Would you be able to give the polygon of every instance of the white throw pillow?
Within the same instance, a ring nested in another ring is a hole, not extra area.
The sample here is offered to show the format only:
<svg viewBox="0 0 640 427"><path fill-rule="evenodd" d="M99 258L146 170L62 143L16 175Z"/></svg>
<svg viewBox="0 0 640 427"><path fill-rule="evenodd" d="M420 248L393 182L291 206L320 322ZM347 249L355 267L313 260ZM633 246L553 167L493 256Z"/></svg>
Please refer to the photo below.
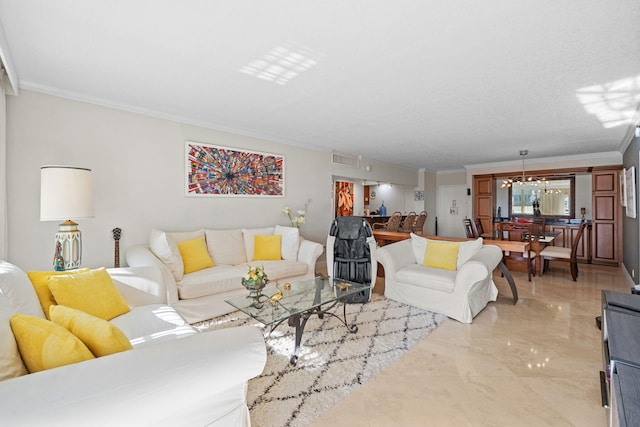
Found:
<svg viewBox="0 0 640 427"><path fill-rule="evenodd" d="M32 284L25 272L16 266L5 261L0 261L0 381L24 375L28 373L22 361L10 324L10 318L15 314L21 313L44 319L44 314Z"/></svg>
<svg viewBox="0 0 640 427"><path fill-rule="evenodd" d="M276 235L282 235L282 240L281 249L282 259L296 261L298 253L299 245L299 230L295 227L291 227L276 225L274 233Z"/></svg>
<svg viewBox="0 0 640 427"><path fill-rule="evenodd" d="M243 232L239 229L233 230L205 230L206 242L208 251L216 266L223 265L237 265L247 262L245 250Z"/></svg>
<svg viewBox="0 0 640 427"><path fill-rule="evenodd" d="M204 238L204 230L200 230L189 232L164 232L156 229L152 229L150 235L150 247L153 253L169 267L173 274L176 281L182 280L184 276L184 264L178 248L177 244L200 237Z"/></svg>
<svg viewBox="0 0 640 427"><path fill-rule="evenodd" d="M275 227L265 227L267 228L242 229L244 239L245 251L247 262L253 261L254 257L254 236L259 235L273 235L274 233Z"/></svg>
<svg viewBox="0 0 640 427"><path fill-rule="evenodd" d="M472 257L482 248L483 244L483 238L479 238L472 241L465 241L460 243L457 261L457 270Z"/></svg>
<svg viewBox="0 0 640 427"><path fill-rule="evenodd" d="M413 233L410 233L412 248L415 258L416 264L422 265L423 264L427 243L427 239L423 237L417 235Z"/></svg>

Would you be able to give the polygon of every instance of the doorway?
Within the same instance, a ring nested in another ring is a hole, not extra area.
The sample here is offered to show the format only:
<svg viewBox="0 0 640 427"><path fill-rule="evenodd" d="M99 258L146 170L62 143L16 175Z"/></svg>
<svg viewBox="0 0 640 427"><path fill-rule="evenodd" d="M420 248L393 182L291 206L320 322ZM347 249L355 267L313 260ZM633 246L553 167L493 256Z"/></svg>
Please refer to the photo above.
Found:
<svg viewBox="0 0 640 427"><path fill-rule="evenodd" d="M459 237L466 237L463 226L462 219L469 214L469 208L470 198L467 194L466 185L442 185L438 187L437 230L437 234L442 236Z"/></svg>

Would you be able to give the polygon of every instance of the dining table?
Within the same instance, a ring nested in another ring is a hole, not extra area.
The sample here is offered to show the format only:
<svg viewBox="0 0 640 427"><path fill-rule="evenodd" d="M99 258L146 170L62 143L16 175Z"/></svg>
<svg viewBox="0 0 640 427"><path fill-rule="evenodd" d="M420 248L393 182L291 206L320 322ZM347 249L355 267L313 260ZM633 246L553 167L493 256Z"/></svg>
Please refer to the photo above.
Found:
<svg viewBox="0 0 640 427"><path fill-rule="evenodd" d="M498 246L503 252L503 256L506 251L521 252L525 252L529 250L529 242L523 241L516 241L493 239L483 239L483 245L491 245ZM384 230L373 230L373 236L379 246L384 246L388 244L411 238L410 233L402 232L396 232ZM516 285L513 277L505 262L504 256L498 265L498 267L510 286L513 298L513 305L518 301L518 294ZM422 237L432 240L456 241L460 242L465 241L476 240L473 238L467 238L431 235L422 235ZM383 271L382 266L378 265L378 276L383 276Z"/></svg>

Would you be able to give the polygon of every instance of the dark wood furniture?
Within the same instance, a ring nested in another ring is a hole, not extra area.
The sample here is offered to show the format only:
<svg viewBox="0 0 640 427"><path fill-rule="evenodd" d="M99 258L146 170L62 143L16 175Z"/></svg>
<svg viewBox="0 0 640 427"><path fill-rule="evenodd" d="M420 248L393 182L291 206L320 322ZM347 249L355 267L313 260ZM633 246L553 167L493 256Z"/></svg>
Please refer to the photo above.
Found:
<svg viewBox="0 0 640 427"><path fill-rule="evenodd" d="M550 246L545 248L540 251L540 262L542 266L542 274L547 270L550 261L557 261L568 262L570 266L570 270L573 281L577 280L578 273L577 250L585 228L587 224L583 223L578 227L578 231L573 240L571 248L567 248L554 246Z"/></svg>

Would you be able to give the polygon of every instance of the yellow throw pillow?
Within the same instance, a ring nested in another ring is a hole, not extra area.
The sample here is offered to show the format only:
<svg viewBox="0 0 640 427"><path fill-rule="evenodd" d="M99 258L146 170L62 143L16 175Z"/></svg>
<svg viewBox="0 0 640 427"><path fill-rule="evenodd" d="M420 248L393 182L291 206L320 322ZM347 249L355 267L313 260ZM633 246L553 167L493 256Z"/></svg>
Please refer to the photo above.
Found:
<svg viewBox="0 0 640 427"><path fill-rule="evenodd" d="M190 273L214 266L214 264L208 252L205 241L202 237L200 237L180 243L177 244L177 245L182 258L184 266L184 274Z"/></svg>
<svg viewBox="0 0 640 427"><path fill-rule="evenodd" d="M48 279L48 285L55 299L56 303L62 305L80 310L108 321L131 310L119 292L105 268L101 268L84 273L69 275L53 276Z"/></svg>
<svg viewBox="0 0 640 427"><path fill-rule="evenodd" d="M31 271L27 273L30 280L35 290L45 315L49 318L49 307L53 304L57 304L48 286L48 279L53 276L83 273L90 271L87 267L86 269L81 269L65 271Z"/></svg>
<svg viewBox="0 0 640 427"><path fill-rule="evenodd" d="M429 241L426 248L423 263L424 266L455 271L457 268L457 260L460 244L459 242L433 241Z"/></svg>
<svg viewBox="0 0 640 427"><path fill-rule="evenodd" d="M95 357L82 341L64 328L48 320L22 314L17 314L11 317L10 324L22 358L29 372L31 373L92 359Z"/></svg>
<svg viewBox="0 0 640 427"><path fill-rule="evenodd" d="M50 320L68 330L82 341L89 349L95 357L100 357L124 351L133 349L129 340L121 330L107 321L76 309L60 305L52 305L50 308Z"/></svg>
<svg viewBox="0 0 640 427"><path fill-rule="evenodd" d="M254 235L254 253L253 260L281 260L281 253L282 235Z"/></svg>

